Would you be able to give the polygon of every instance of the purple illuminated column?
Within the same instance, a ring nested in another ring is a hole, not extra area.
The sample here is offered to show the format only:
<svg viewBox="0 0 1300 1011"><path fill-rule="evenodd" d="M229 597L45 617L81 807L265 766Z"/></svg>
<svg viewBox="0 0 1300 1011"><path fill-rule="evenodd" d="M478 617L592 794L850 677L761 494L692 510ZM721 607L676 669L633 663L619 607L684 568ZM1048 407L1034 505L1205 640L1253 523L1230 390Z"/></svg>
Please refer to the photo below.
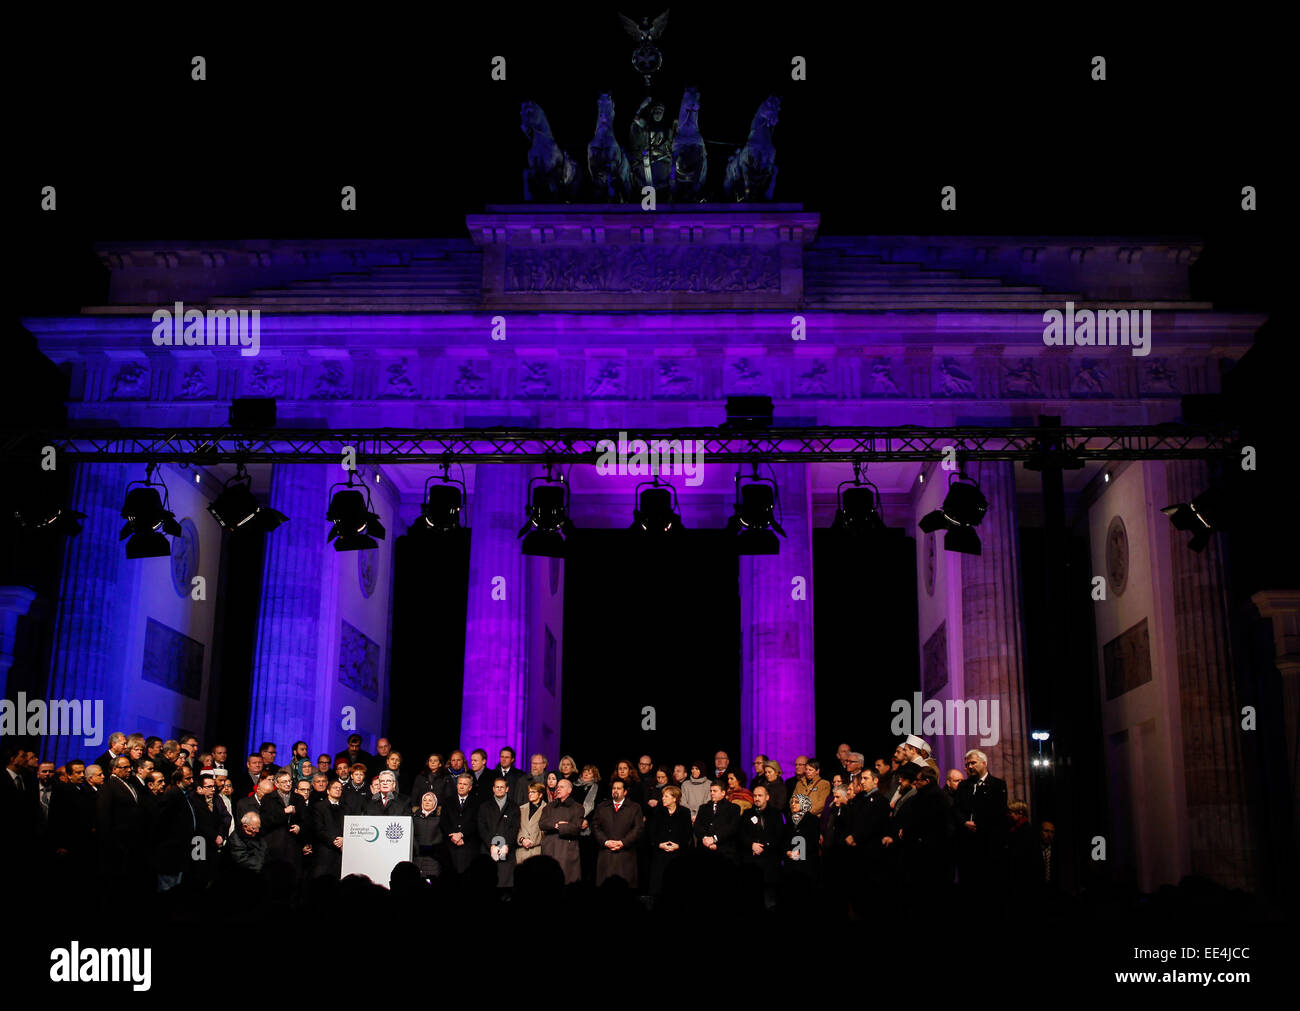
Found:
<svg viewBox="0 0 1300 1011"><path fill-rule="evenodd" d="M474 486L470 495L471 541L460 746L467 754L476 747L487 751L489 768L496 765L500 748L507 744L519 751L523 742L527 652L525 566L517 533L523 522L529 469L519 465L485 464L475 465Z"/></svg>
<svg viewBox="0 0 1300 1011"><path fill-rule="evenodd" d="M131 715L123 711L121 686L124 678L124 638L131 610L124 602L125 565L125 548L118 535L123 522L120 514L128 481L142 476L143 467L133 472L124 464L78 464L73 479L72 507L86 515L81 533L67 542L61 581L49 683L49 698L57 700L103 700L103 741L96 747L87 746L81 737L52 736L41 756L60 764L76 756L90 761L105 749L109 732L133 732Z"/></svg>
<svg viewBox="0 0 1300 1011"><path fill-rule="evenodd" d="M1190 839L1192 872L1229 888L1255 889L1255 852L1250 836L1250 816L1241 729L1242 714L1231 647L1231 635L1221 535L1212 538L1199 554L1188 547L1186 534L1169 526L1172 585L1158 590L1172 595L1176 637L1183 767L1186 795L1186 837ZM1166 492L1169 503L1188 503L1209 486L1209 469L1204 461L1170 461L1166 466Z"/></svg>
<svg viewBox="0 0 1300 1011"><path fill-rule="evenodd" d="M815 753L811 493L806 464L773 464L781 506L780 522L788 537L781 539L779 556L742 556L740 560L740 587L743 654L741 688L741 754L732 764L746 770L756 754L763 753L779 761L784 774L792 774L795 756Z"/></svg>
<svg viewBox="0 0 1300 1011"><path fill-rule="evenodd" d="M327 536L328 489L334 468L321 464L286 464L274 466L269 504L290 519L267 535L252 680L248 747L254 751L262 741L274 741L283 755L300 738L318 752L330 742L319 742L317 707L328 703L331 672L322 670L322 660L329 654L322 646L337 630L326 626L333 613L332 604L335 588Z"/></svg>
<svg viewBox="0 0 1300 1011"><path fill-rule="evenodd" d="M982 749L988 757L990 773L1006 781L1009 800L1029 800L1028 732L1024 691L1024 631L1014 464L983 461L974 472L988 503L987 513L977 529L982 549L981 556L961 554L961 614L964 698L997 700L999 708L999 740L995 745L978 744L978 735L966 735L966 747Z"/></svg>

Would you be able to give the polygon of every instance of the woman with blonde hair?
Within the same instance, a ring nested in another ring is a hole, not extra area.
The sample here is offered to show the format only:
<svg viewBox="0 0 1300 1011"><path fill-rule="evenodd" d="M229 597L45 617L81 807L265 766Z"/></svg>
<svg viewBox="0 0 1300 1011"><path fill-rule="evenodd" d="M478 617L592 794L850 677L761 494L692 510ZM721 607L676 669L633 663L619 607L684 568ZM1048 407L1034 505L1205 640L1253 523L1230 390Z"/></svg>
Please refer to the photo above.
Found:
<svg viewBox="0 0 1300 1011"><path fill-rule="evenodd" d="M541 852L542 833L540 823L542 811L546 807L548 790L544 783L530 783L527 789L528 801L520 805L520 830L518 834L518 848L515 852L515 861L519 864Z"/></svg>
<svg viewBox="0 0 1300 1011"><path fill-rule="evenodd" d="M560 778L569 779L576 787L579 781L578 768L576 762L571 755L566 754L560 758L558 765L559 774Z"/></svg>

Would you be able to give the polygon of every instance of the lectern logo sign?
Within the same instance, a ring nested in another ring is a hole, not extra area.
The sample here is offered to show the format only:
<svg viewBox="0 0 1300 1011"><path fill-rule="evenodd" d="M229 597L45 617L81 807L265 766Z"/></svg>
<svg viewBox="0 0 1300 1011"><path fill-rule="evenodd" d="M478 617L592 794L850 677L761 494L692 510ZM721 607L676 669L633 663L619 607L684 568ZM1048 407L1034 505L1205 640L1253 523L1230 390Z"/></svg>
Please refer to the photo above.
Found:
<svg viewBox="0 0 1300 1011"><path fill-rule="evenodd" d="M394 842L400 841L404 835L404 831L400 822L392 822L385 829L385 835L388 840Z"/></svg>

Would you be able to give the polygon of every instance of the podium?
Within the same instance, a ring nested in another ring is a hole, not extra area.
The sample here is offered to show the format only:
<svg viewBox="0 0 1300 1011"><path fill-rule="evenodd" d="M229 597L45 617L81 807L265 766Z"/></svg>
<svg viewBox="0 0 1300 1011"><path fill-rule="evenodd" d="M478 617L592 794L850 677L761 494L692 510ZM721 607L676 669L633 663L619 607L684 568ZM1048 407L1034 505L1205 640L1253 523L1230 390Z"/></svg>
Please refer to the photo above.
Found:
<svg viewBox="0 0 1300 1011"><path fill-rule="evenodd" d="M413 851L412 816L349 816L344 818L341 877L356 873L367 876L373 882L387 888L393 867L400 862L412 860Z"/></svg>

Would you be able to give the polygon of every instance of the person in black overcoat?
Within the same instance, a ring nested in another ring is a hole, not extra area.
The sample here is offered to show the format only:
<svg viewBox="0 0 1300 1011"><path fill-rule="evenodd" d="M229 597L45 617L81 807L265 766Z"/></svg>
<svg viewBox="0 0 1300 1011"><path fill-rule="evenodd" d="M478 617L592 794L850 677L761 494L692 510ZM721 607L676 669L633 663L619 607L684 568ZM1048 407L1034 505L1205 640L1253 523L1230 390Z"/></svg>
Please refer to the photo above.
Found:
<svg viewBox="0 0 1300 1011"><path fill-rule="evenodd" d="M681 803L681 789L675 785L664 786L660 793L661 802L648 817L646 829L651 850L649 870L649 894L656 897L662 894L664 874L667 868L679 854L693 844L693 828L689 812Z"/></svg>
<svg viewBox="0 0 1300 1011"><path fill-rule="evenodd" d="M472 776L465 774L456 780L456 794L452 801L442 808L441 823L442 830L447 839L447 849L450 866L455 873L462 874L468 870L475 857L480 854L477 820L478 803L474 795L474 785Z"/></svg>
<svg viewBox="0 0 1300 1011"><path fill-rule="evenodd" d="M427 790L420 800L420 808L413 817L413 842L415 854L413 859L422 876L426 878L440 877L441 871L441 860L445 853L445 838L442 828L436 793L431 790Z"/></svg>
<svg viewBox="0 0 1300 1011"><path fill-rule="evenodd" d="M515 861L514 853L520 829L520 809L510 795L511 784L507 777L498 774L494 779L491 795L479 805L476 819L480 852L491 856L497 867L498 888L513 888Z"/></svg>
<svg viewBox="0 0 1300 1011"><path fill-rule="evenodd" d="M716 851L729 861L736 862L738 858L740 807L725 799L725 785L716 780L710 785L710 801L700 805L694 825L694 836L697 846Z"/></svg>

